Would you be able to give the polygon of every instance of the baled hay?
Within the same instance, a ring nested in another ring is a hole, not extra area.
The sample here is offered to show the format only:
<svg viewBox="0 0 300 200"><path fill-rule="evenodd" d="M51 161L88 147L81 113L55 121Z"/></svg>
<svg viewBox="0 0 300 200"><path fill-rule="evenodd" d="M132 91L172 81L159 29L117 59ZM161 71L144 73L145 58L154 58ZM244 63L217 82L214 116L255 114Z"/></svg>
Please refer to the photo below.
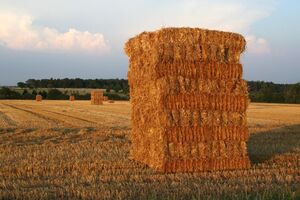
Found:
<svg viewBox="0 0 300 200"><path fill-rule="evenodd" d="M108 97L106 96L104 96L103 99L104 101L108 101Z"/></svg>
<svg viewBox="0 0 300 200"><path fill-rule="evenodd" d="M208 30L196 28L164 28L154 32L144 32L133 38L128 41L125 46L125 50L130 59L138 60L146 58L154 62L158 60L163 63L172 63L177 61L183 63L206 61L212 61L230 63L239 63L240 55L245 49L246 42L243 36L235 33Z"/></svg>
<svg viewBox="0 0 300 200"><path fill-rule="evenodd" d="M42 101L42 96L40 95L36 95L36 101Z"/></svg>
<svg viewBox="0 0 300 200"><path fill-rule="evenodd" d="M91 92L91 104L94 105L99 105L103 104L103 98L104 100L103 91L101 90L95 90Z"/></svg>
<svg viewBox="0 0 300 200"><path fill-rule="evenodd" d="M74 101L75 100L75 96L73 95L72 94L69 98L70 101Z"/></svg>
<svg viewBox="0 0 300 200"><path fill-rule="evenodd" d="M167 172L186 172L231 169L240 169L249 167L250 163L247 154L246 142L249 136L246 118L246 110L249 102L246 82L242 78L242 66L240 62L240 54L244 51L246 43L244 38L239 34L217 31L212 31L195 28L166 28L153 32L145 32L129 40L125 45L125 49L130 61L128 76L130 88L130 97L132 105L132 155L135 160L142 162L160 171Z"/></svg>

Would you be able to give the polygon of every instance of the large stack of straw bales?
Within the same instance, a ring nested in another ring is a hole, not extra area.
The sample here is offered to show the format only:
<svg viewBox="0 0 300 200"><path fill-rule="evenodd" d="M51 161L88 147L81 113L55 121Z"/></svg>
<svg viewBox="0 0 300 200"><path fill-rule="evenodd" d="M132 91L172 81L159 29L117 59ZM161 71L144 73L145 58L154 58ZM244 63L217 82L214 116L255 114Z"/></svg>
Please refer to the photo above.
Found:
<svg viewBox="0 0 300 200"><path fill-rule="evenodd" d="M40 95L36 95L36 101L39 101L37 102L42 101L42 96Z"/></svg>
<svg viewBox="0 0 300 200"><path fill-rule="evenodd" d="M134 159L142 162L157 170L165 172L185 172L248 168L250 164L247 154L246 142L249 136L246 118L246 111L248 104L247 84L242 78L242 66L240 62L240 54L244 51L246 43L244 38L238 34L226 32L205 30L196 28L165 28L155 32L144 32L128 41L125 46L125 50L130 60L128 76L130 87L130 97L132 105L132 155Z"/></svg>
<svg viewBox="0 0 300 200"><path fill-rule="evenodd" d="M91 104L94 105L99 105L103 104L103 98L104 100L103 91L101 90L95 90L91 92Z"/></svg>

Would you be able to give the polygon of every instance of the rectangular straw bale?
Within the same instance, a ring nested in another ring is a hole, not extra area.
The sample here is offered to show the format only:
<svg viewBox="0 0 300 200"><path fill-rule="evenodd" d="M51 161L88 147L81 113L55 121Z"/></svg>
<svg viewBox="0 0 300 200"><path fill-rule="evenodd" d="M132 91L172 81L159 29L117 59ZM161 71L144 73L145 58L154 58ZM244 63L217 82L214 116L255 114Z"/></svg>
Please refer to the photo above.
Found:
<svg viewBox="0 0 300 200"><path fill-rule="evenodd" d="M228 32L214 31L196 28L164 28L154 32L144 32L126 42L125 49L130 61L128 76L130 88L130 100L132 104L132 131L131 135L132 145L132 155L135 160L142 162L159 171L166 172L189 172L248 168L250 164L247 154L246 142L249 137L246 116L246 111L248 104L247 84L242 78L243 71L240 62L240 54L244 51L246 43L244 38L238 34Z"/></svg>
<svg viewBox="0 0 300 200"><path fill-rule="evenodd" d="M36 95L36 101L42 101L42 96L40 95Z"/></svg>
<svg viewBox="0 0 300 200"><path fill-rule="evenodd" d="M73 95L72 94L69 98L70 101L74 101L75 100L75 96Z"/></svg>
<svg viewBox="0 0 300 200"><path fill-rule="evenodd" d="M103 91L101 90L95 90L91 92L91 104L94 105L102 105L103 103L104 96L103 95Z"/></svg>
<svg viewBox="0 0 300 200"><path fill-rule="evenodd" d="M103 101L108 101L108 96L103 96Z"/></svg>

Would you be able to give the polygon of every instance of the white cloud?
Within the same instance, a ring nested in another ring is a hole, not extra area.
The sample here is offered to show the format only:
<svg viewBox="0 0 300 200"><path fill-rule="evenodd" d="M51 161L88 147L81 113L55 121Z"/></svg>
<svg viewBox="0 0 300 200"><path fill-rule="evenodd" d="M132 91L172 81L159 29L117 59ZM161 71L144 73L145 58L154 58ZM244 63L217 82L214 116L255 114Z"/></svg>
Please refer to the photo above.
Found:
<svg viewBox="0 0 300 200"><path fill-rule="evenodd" d="M259 1L254 2L250 1L236 0L217 0L213 1L195 0L182 0L180 1L172 1L169 6L144 14L143 18L138 18L136 17L130 26L131 35L147 30L151 31L159 28L160 27L199 27L211 29L235 32L243 34L248 40L249 53L261 54L270 53L266 39L258 37L249 33L253 32L251 29L252 25L260 20L269 16L273 9L274 0L267 0L263 2Z"/></svg>
<svg viewBox="0 0 300 200"><path fill-rule="evenodd" d="M269 15L269 10L263 7L254 7L249 4L245 3L240 3L240 1L209 1L187 0L180 3L183 3L174 9L178 10L172 13L176 13L175 18L170 19L170 24L174 23L176 25L187 25L197 27L197 26L228 31L244 32L248 30L251 25L258 20L265 17Z"/></svg>
<svg viewBox="0 0 300 200"><path fill-rule="evenodd" d="M247 47L246 51L252 54L262 55L263 54L268 54L270 53L270 49L267 41L263 38L259 38L253 35L247 35L245 39L246 39L247 43Z"/></svg>
<svg viewBox="0 0 300 200"><path fill-rule="evenodd" d="M91 33L87 31L83 32L77 30L71 27L67 32L62 33L57 30L53 28L45 27L34 26L32 17L28 15L18 15L11 13L0 13L0 44L4 46L12 49L23 50L51 50L74 51L80 51L96 53L102 53L107 52L109 48L108 43L104 38L103 34L97 33Z"/></svg>

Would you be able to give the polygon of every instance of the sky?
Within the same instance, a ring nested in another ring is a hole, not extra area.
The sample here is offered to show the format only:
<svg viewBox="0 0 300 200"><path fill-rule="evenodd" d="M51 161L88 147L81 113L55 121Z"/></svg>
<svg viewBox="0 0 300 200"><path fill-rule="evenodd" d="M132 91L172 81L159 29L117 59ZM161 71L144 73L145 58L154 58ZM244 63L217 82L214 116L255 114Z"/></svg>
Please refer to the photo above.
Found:
<svg viewBox="0 0 300 200"><path fill-rule="evenodd" d="M98 0L0 0L0 85L15 85L20 81L25 81L30 78L40 79L45 78L127 78L128 64L128 59L123 50L125 42L130 38L144 31L153 31L165 27L196 27L221 30L241 33L247 39L247 50L243 53L241 61L244 67L244 79L252 80L272 81L278 83L293 83L300 82L300 11L300 0L254 0L250 1L242 0L153 0L149 1L131 0L112 0L108 1Z"/></svg>

